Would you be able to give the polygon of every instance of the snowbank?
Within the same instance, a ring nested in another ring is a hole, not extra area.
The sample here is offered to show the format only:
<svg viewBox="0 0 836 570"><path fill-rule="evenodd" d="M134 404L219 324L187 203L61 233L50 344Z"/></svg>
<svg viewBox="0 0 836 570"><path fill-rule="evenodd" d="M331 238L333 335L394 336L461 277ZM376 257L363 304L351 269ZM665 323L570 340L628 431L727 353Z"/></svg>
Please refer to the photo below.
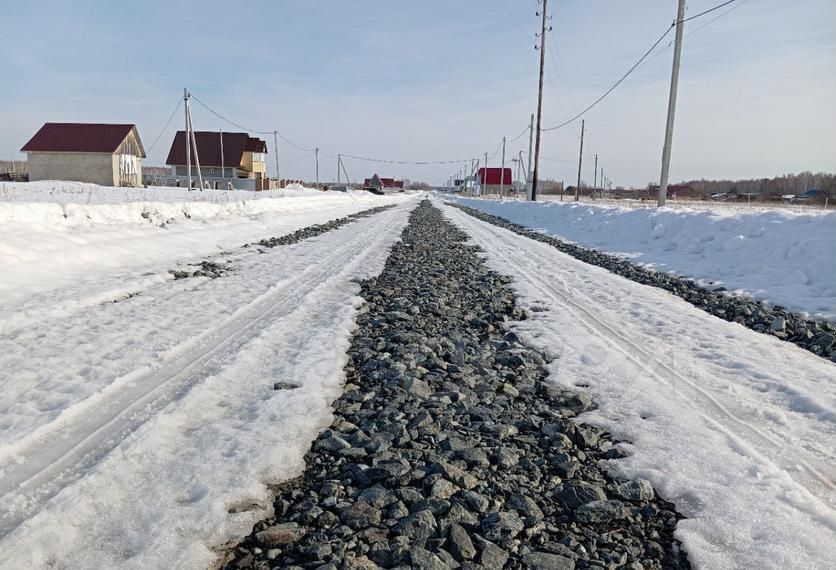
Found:
<svg viewBox="0 0 836 570"><path fill-rule="evenodd" d="M410 197L406 194L376 196L367 192L323 192L297 186L280 191L258 192L234 191L194 191L165 187L141 189L112 188L71 182L0 183L0 266L4 270L0 282L0 297L6 302L0 308L0 331L9 302L19 301L34 294L109 276L118 283L126 270L132 275L151 273L165 276L175 261L208 255L267 237L282 235L312 224L321 223L379 205L401 203ZM75 304L79 298L77 290L67 301Z"/></svg>
<svg viewBox="0 0 836 570"><path fill-rule="evenodd" d="M691 210L686 208L638 209L569 202L528 202L454 198L458 202L579 244L622 256L659 271L667 271L687 276L712 287L724 286L731 292L744 294L795 310L830 319L836 318L836 212L812 211L801 213L782 210L761 210L752 212L720 208L713 210Z"/></svg>

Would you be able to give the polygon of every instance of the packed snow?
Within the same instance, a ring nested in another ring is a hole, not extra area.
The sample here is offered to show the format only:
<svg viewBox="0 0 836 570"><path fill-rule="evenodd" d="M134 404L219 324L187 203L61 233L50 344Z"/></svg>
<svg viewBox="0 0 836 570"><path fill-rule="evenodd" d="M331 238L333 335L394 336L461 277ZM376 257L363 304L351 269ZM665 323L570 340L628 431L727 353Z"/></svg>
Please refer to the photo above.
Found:
<svg viewBox="0 0 836 570"><path fill-rule="evenodd" d="M378 196L365 192L323 192L299 186L281 191L257 192L233 191L191 191L175 188L113 188L70 182L32 182L0 184L0 264L3 268L0 290L4 302L0 309L0 332L17 315L55 309L64 310L77 306L83 307L106 298L129 292L124 285L125 280L141 279L152 281L169 278L167 272L177 260L216 253L267 237L282 235L312 224L320 223L379 205L398 203L411 198L405 194ZM69 286L65 295L59 290L60 303L39 296L29 304L19 305L20 300Z"/></svg>
<svg viewBox="0 0 836 570"><path fill-rule="evenodd" d="M588 392L601 408L583 415L581 420L603 427L624 443L630 457L608 463L615 476L649 479L663 498L673 502L686 518L678 523L676 535L683 543L695 569L742 569L829 568L836 556L836 511L833 504L836 499L836 365L783 341L714 317L659 289L643 286L577 260L548 245L477 220L448 206L444 209L449 218L470 234L483 251L490 266L514 279L513 286L532 318L513 326L522 337L554 359L549 365L551 381ZM520 210L499 204L492 210L520 215Z"/></svg>
<svg viewBox="0 0 836 570"><path fill-rule="evenodd" d="M531 228L540 230L578 244L625 257L641 265L690 277L712 288L723 286L731 293L743 294L818 317L836 320L836 212L820 210L797 212L780 209L751 211L718 207L714 209L664 208L635 208L585 203L547 201L535 202L457 198L456 201Z"/></svg>
<svg viewBox="0 0 836 570"><path fill-rule="evenodd" d="M232 269L220 279L197 277L174 281L133 271L42 293L28 318L13 320L0 340L0 383L5 388L0 408L0 545L9 568L207 568L217 557L215 550L249 532L253 523L271 514L269 485L293 477L303 469L303 456L315 435L331 422L330 402L341 393L346 352L356 312L361 302L357 280L378 274L414 203L414 197L389 198L396 207L296 244L269 249L237 247L211 257ZM290 229L369 207L372 201L336 198L339 205L328 205L329 195L297 197L312 204L272 214L287 219L247 218L232 223L243 235L227 232L223 221L201 230L214 252L222 240L242 245L253 231L270 238L276 228ZM142 230L120 228L113 236L118 243L134 230L137 242L156 240L154 233L170 231L153 227ZM82 311L65 307L66 300L87 288L97 292L99 299L88 298ZM159 262L196 249L173 238L171 255L157 257ZM273 390L274 381L300 385L297 389ZM118 288L131 294L106 298ZM199 259L179 259L180 267ZM295 198L275 200L290 206ZM247 232L246 220L259 228Z"/></svg>

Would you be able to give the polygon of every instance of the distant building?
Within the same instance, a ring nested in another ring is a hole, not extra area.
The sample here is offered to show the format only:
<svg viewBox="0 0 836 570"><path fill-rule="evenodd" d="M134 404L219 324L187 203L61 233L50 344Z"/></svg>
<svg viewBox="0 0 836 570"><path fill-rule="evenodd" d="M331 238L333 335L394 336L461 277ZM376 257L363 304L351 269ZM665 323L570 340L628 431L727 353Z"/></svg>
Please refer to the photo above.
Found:
<svg viewBox="0 0 836 570"><path fill-rule="evenodd" d="M498 193L503 186L503 181L505 191L510 191L513 179L511 168L503 168L491 167L485 168L483 167L478 169L477 178L479 187L482 194Z"/></svg>
<svg viewBox="0 0 836 570"><path fill-rule="evenodd" d="M394 189L404 189L404 184L402 180L396 180L393 178L381 178L378 174L374 174L371 178L366 178L364 181L364 188L376 188L382 190L387 188Z"/></svg>
<svg viewBox="0 0 836 570"><path fill-rule="evenodd" d="M666 198L698 198L702 197L702 193L691 186L687 184L668 184L666 191ZM650 199L658 198L659 190L659 184L649 184L647 190L647 198Z"/></svg>
<svg viewBox="0 0 836 570"><path fill-rule="evenodd" d="M191 145L191 161L192 185L196 188L199 184L196 156L200 160L200 170L205 184L214 189L262 190L268 188L266 173L266 163L267 147L265 141L251 137L247 133L227 132L194 131L196 145ZM178 131L174 138L166 163L172 169L165 182L172 185L186 186L188 178L185 131Z"/></svg>
<svg viewBox="0 0 836 570"><path fill-rule="evenodd" d="M141 160L146 156L135 125L127 124L51 123L46 123L21 150L28 155L29 180L64 180L93 183L108 186L126 186L139 187L142 183L142 173Z"/></svg>

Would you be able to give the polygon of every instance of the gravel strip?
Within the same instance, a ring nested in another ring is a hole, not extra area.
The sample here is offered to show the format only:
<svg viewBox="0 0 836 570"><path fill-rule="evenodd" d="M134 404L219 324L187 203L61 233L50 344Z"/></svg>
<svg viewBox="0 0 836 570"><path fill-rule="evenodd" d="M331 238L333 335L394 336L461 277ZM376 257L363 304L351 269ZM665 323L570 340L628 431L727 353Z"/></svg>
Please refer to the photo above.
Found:
<svg viewBox="0 0 836 570"><path fill-rule="evenodd" d="M303 240L318 236L328 231L333 230L366 217L385 211L394 207L394 205L387 205L372 208L344 217L332 220L323 224L315 224L295 231L286 235L261 240L252 245L268 248L293 244Z"/></svg>
<svg viewBox="0 0 836 570"><path fill-rule="evenodd" d="M648 269L615 256L569 243L557 238L467 206L451 203L447 204L483 221L507 229L516 233L553 246L564 253L584 262L601 267L633 281L663 289L685 300L700 309L724 320L738 323L751 329L792 343L819 356L836 362L836 323L820 320L810 319L779 306L772 306L741 296L731 296L724 294L725 288L708 289L689 279Z"/></svg>
<svg viewBox="0 0 836 570"><path fill-rule="evenodd" d="M526 317L508 286L510 279L488 270L467 237L426 200L412 212L409 223L379 277L361 284L366 301L350 346L345 393L333 404L335 420L311 445L303 475L278 489L274 516L255 525L252 534L226 553L222 568L292 569L445 568L626 569L690 568L685 555L672 536L679 517L670 504L658 498L648 481L614 481L599 467L600 460L624 457L606 432L577 422L574 417L594 405L586 395L547 384L543 355L527 347L504 325Z"/></svg>
<svg viewBox="0 0 836 570"><path fill-rule="evenodd" d="M338 218L322 224L316 224L302 228L286 235L261 240L252 244L247 244L242 247L260 246L262 248L271 248L279 246L290 245L322 234L369 216L391 209L395 205L389 205L371 208L342 218ZM205 260L195 266L199 268L193 271L185 270L168 270L175 280L186 279L196 277L207 277L211 279L222 277L231 270L228 264Z"/></svg>

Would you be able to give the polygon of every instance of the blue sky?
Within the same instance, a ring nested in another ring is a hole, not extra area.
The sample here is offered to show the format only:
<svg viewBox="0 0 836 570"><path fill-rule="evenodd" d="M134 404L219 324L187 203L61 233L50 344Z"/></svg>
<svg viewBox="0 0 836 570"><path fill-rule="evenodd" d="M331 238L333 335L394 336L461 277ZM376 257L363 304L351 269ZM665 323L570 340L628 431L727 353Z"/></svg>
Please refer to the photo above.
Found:
<svg viewBox="0 0 836 570"><path fill-rule="evenodd" d="M502 135L511 139L523 131L536 104L538 56L529 37L539 28L533 0L424 0L417 2L382 0L292 0L233 2L143 1L4 2L2 7L4 30L0 50L0 158L24 158L18 150L45 121L135 122L147 149L161 132L185 86L214 109L251 130L278 130L301 147L321 147L320 178L335 178L335 161L325 156L340 153L396 160L465 160L495 151ZM698 30L726 8L686 24L672 167L672 179L762 177L800 170L836 171L836 3L831 0L739 0L737 9ZM548 11L553 15L546 72L543 127L557 124L582 109L621 76L675 18L675 0L551 0ZM640 185L658 179L672 54L666 39L654 56L587 116L583 178L591 181L594 153L615 184ZM566 128L542 134L542 176L572 182L577 176L579 120ZM346 169L354 179L377 173L441 183L461 166L379 165L346 159ZM313 179L314 157L279 141L282 176ZM162 165L183 115L178 114L148 155L146 165ZM236 130L194 103L192 116L198 130ZM690 0L687 14L694 15L721 0ZM525 136L508 146L508 158L528 149ZM272 171L274 145L268 138Z"/></svg>

